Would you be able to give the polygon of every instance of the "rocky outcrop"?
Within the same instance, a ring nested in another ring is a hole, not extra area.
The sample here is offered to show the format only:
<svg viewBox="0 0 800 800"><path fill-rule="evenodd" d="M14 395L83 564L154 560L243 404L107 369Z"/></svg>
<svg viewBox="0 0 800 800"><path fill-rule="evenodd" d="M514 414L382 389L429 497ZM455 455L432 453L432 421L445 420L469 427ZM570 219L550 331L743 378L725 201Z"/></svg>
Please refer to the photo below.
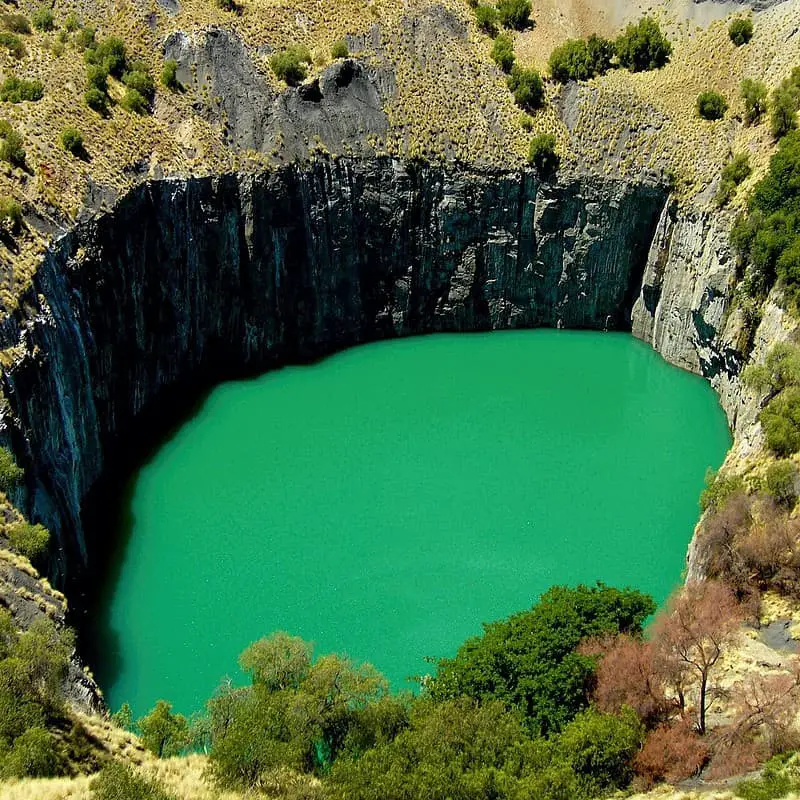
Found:
<svg viewBox="0 0 800 800"><path fill-rule="evenodd" d="M386 159L369 161L325 161L262 175L228 175L210 179L167 180L140 185L106 214L78 226L53 244L15 318L1 331L7 345L14 345L15 363L4 372L6 437L26 468L27 482L16 499L31 517L49 526L58 544L51 573L60 584L68 571L81 572L91 561L81 523L81 502L105 469L115 440L131 430L141 412L158 400L164 389L205 376L222 377L308 359L360 342L419 333L531 326L627 328L654 232L668 196L662 186L590 178L543 186L530 173L453 171Z"/></svg>

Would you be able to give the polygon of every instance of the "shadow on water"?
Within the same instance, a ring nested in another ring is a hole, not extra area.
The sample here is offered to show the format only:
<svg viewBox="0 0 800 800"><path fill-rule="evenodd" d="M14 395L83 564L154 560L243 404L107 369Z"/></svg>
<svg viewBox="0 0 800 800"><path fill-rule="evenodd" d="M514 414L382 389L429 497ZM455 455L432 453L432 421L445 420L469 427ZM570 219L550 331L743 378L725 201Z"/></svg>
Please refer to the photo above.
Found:
<svg viewBox="0 0 800 800"><path fill-rule="evenodd" d="M135 519L132 513L132 503L139 472L151 462L161 447L173 440L185 423L199 412L214 387L207 382L170 391L136 421L132 433L115 444L111 462L101 478L86 497L81 511L89 556L88 568L70 592L70 622L77 631L80 651L93 672L101 689L111 684L121 668L121 638L125 633L114 628L110 616L113 597L117 589L133 531Z"/></svg>

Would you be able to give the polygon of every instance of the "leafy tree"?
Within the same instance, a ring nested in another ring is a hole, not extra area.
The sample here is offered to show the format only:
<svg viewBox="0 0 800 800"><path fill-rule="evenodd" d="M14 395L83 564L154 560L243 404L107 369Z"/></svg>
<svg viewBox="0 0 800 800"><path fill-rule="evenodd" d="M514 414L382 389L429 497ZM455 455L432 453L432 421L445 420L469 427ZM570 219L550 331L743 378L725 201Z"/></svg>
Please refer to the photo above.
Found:
<svg viewBox="0 0 800 800"><path fill-rule="evenodd" d="M505 27L521 30L527 27L530 22L531 5L530 0L498 0L497 5L498 14L501 24Z"/></svg>
<svg viewBox="0 0 800 800"><path fill-rule="evenodd" d="M697 98L696 103L696 108L698 115L707 120L714 120L721 119L728 107L727 102L723 96L717 92L712 90L708 90L700 93Z"/></svg>
<svg viewBox="0 0 800 800"><path fill-rule="evenodd" d="M47 7L42 7L35 11L31 17L31 22L36 29L45 32L51 31L55 28L54 15L52 9Z"/></svg>
<svg viewBox="0 0 800 800"><path fill-rule="evenodd" d="M0 47L6 48L11 55L20 60L24 56L26 51L21 39L16 34L5 31L1 31L0 34Z"/></svg>
<svg viewBox="0 0 800 800"><path fill-rule="evenodd" d="M687 583L668 603L666 613L662 613L653 624L652 637L666 663L671 664L678 670L684 669L699 680L699 691L696 726L700 735L706 734L706 715L709 704L715 695L716 688L713 682L714 669L731 640L741 618L741 614L732 591L720 581L708 581Z"/></svg>
<svg viewBox="0 0 800 800"><path fill-rule="evenodd" d="M525 70L514 64L507 80L508 85L514 96L515 102L522 108L530 111L539 108L544 100L544 84L538 72L533 69Z"/></svg>
<svg viewBox="0 0 800 800"><path fill-rule="evenodd" d="M753 25L752 18L737 18L731 21L728 28L729 37L735 46L741 46L748 43L751 39L753 35Z"/></svg>
<svg viewBox="0 0 800 800"><path fill-rule="evenodd" d="M0 18L5 29L14 33L25 34L31 34L32 30L29 21L24 15L15 13L5 13Z"/></svg>
<svg viewBox="0 0 800 800"><path fill-rule="evenodd" d="M149 102L152 102L155 91L155 84L145 65L136 63L134 68L124 73L122 77L123 84L130 89L136 91Z"/></svg>
<svg viewBox="0 0 800 800"><path fill-rule="evenodd" d="M166 88L172 91L177 91L181 88L177 76L178 63L174 59L169 59L164 62L164 66L161 73L160 80L161 84Z"/></svg>
<svg viewBox="0 0 800 800"><path fill-rule="evenodd" d="M6 102L17 103L25 101L38 101L43 97L44 91L43 84L37 79L29 81L10 74L0 85L0 101Z"/></svg>
<svg viewBox="0 0 800 800"><path fill-rule="evenodd" d="M87 46L85 57L86 63L102 66L107 73L121 79L127 67L127 54L124 42L119 37L111 36L92 46ZM94 35L92 30L92 40Z"/></svg>
<svg viewBox="0 0 800 800"><path fill-rule="evenodd" d="M338 59L347 58L349 54L348 46L346 40L340 39L333 43L331 47L331 57L334 59Z"/></svg>
<svg viewBox="0 0 800 800"><path fill-rule="evenodd" d="M551 134L539 134L531 139L529 147L529 162L534 168L539 176L545 179L550 177L557 171L560 161L560 159L556 151L556 143L555 136Z"/></svg>
<svg viewBox="0 0 800 800"><path fill-rule="evenodd" d="M2 762L2 774L6 777L24 778L29 777L51 777L62 773L63 765L54 736L44 728L38 727L31 727L15 739L10 751L6 754Z"/></svg>
<svg viewBox="0 0 800 800"><path fill-rule="evenodd" d="M24 472L16 463L13 455L10 450L4 447L0 447L0 490L7 493L17 485L23 478Z"/></svg>
<svg viewBox="0 0 800 800"><path fill-rule="evenodd" d="M579 39L568 40L553 50L550 56L549 65L551 75L554 79L564 83L570 80L586 80L597 75L601 75L609 70L614 53L614 45L608 40L593 34L586 41Z"/></svg>
<svg viewBox="0 0 800 800"><path fill-rule="evenodd" d="M140 731L143 745L160 759L178 755L185 750L188 744L188 721L183 715L172 713L172 705L163 700L159 700L151 712L137 721L137 726Z"/></svg>
<svg viewBox="0 0 800 800"><path fill-rule="evenodd" d="M307 48L301 45L296 45L273 54L269 60L270 66L277 78L284 81L290 85L294 85L304 80L307 74L307 65L311 63L311 55Z"/></svg>
<svg viewBox="0 0 800 800"><path fill-rule="evenodd" d="M13 548L32 562L38 560L46 553L50 538L50 533L45 527L39 524L30 524L23 521L10 524L6 530L6 534Z"/></svg>
<svg viewBox="0 0 800 800"><path fill-rule="evenodd" d="M239 665L250 677L254 685L259 686L268 691L274 691L286 689L296 689L308 675L311 667L312 646L300 638L291 636L285 632L279 631L250 645L240 656Z"/></svg>
<svg viewBox="0 0 800 800"><path fill-rule="evenodd" d="M92 795L95 800L177 800L173 796L166 793L158 785L139 776L128 766L116 761L110 761L98 774L91 784Z"/></svg>
<svg viewBox="0 0 800 800"><path fill-rule="evenodd" d="M645 16L635 24L629 24L624 33L618 37L615 44L617 57L621 66L636 72L657 69L666 64L672 52L672 45L662 32L659 25L653 18Z"/></svg>
<svg viewBox="0 0 800 800"><path fill-rule="evenodd" d="M758 122L767 109L767 87L763 82L751 79L743 79L740 85L740 94L744 103L745 109L745 122L748 124L754 124Z"/></svg>
<svg viewBox="0 0 800 800"><path fill-rule="evenodd" d="M491 57L505 73L510 73L514 64L515 58L513 41L510 36L504 34L496 37L493 44L491 52Z"/></svg>
<svg viewBox="0 0 800 800"><path fill-rule="evenodd" d="M132 730L133 726L133 717L132 710L129 704L125 701L120 707L111 717L112 724L124 730Z"/></svg>
<svg viewBox="0 0 800 800"><path fill-rule="evenodd" d="M466 695L479 699L499 699L522 714L531 730L545 735L561 728L586 707L596 660L575 650L584 638L619 632L639 633L643 622L656 608L651 598L634 590L619 590L599 584L593 587L579 586L573 589L562 586L549 589L530 610L484 626L484 634L466 641L453 659L439 661L437 676L432 682L431 693L434 698L442 699Z"/></svg>
<svg viewBox="0 0 800 800"><path fill-rule="evenodd" d="M66 151L77 157L82 157L85 151L84 149L83 136L77 128L69 126L63 129L59 137L59 141L62 148Z"/></svg>
<svg viewBox="0 0 800 800"><path fill-rule="evenodd" d="M474 12L477 26L481 30L491 36L497 35L498 16L497 9L493 6L484 4L480 4L475 7Z"/></svg>
<svg viewBox="0 0 800 800"><path fill-rule="evenodd" d="M768 403L759 416L765 434L767 446L779 456L786 457L800 450L800 387L791 387L782 392Z"/></svg>

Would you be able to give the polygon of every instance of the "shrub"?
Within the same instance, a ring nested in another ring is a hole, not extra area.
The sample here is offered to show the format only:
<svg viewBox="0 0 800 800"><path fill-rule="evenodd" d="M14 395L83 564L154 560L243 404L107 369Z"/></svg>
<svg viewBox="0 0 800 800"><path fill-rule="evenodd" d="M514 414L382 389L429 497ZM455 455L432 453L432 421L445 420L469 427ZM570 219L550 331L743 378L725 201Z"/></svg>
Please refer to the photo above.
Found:
<svg viewBox="0 0 800 800"><path fill-rule="evenodd" d="M167 794L156 784L146 780L138 775L128 766L116 761L112 761L105 766L91 783L92 797L97 800L175 800L172 796Z"/></svg>
<svg viewBox="0 0 800 800"><path fill-rule="evenodd" d="M780 86L773 91L770 113L770 127L772 135L776 138L781 138L785 136L791 131L797 128L796 114L798 107L796 94L788 86Z"/></svg>
<svg viewBox="0 0 800 800"><path fill-rule="evenodd" d="M46 552L50 537L50 533L44 526L21 521L12 524L8 527L6 533L12 547L25 557L32 561L39 559Z"/></svg>
<svg viewBox="0 0 800 800"><path fill-rule="evenodd" d="M549 59L549 67L551 75L554 79L564 83L570 80L586 80L597 75L601 75L609 70L614 52L614 45L608 40L593 34L588 40L574 39L567 41L553 50Z"/></svg>
<svg viewBox="0 0 800 800"><path fill-rule="evenodd" d="M511 37L504 34L497 37L494 41L491 51L491 57L505 73L510 73L514 64L515 58L513 42Z"/></svg>
<svg viewBox="0 0 800 800"><path fill-rule="evenodd" d="M674 784L698 773L708 759L709 751L707 743L697 735L688 724L680 721L660 726L650 733L641 751L635 757L634 766L636 773L642 777L648 787L656 783L664 781Z"/></svg>
<svg viewBox="0 0 800 800"><path fill-rule="evenodd" d="M85 51L89 50L93 50L96 45L96 32L94 27L86 26L75 33L74 42L78 49Z"/></svg>
<svg viewBox="0 0 800 800"><path fill-rule="evenodd" d="M270 66L278 79L285 81L289 85L293 85L302 81L307 76L307 64L311 64L311 55L307 48L301 45L296 45L273 54L269 60Z"/></svg>
<svg viewBox="0 0 800 800"><path fill-rule="evenodd" d="M14 166L23 167L25 163L26 154L24 148L24 143L21 135L12 129L4 126L2 136L2 140L0 140L0 159Z"/></svg>
<svg viewBox="0 0 800 800"><path fill-rule="evenodd" d="M108 87L108 72L103 66L94 64L89 64L86 71L87 83L88 88L95 88L106 94Z"/></svg>
<svg viewBox="0 0 800 800"><path fill-rule="evenodd" d="M149 73L145 69L137 68L124 73L122 79L123 84L130 90L136 91L150 103L155 93L155 83Z"/></svg>
<svg viewBox="0 0 800 800"><path fill-rule="evenodd" d="M12 231L18 230L22 222L22 207L20 203L13 199L5 196L0 196L0 222Z"/></svg>
<svg viewBox="0 0 800 800"><path fill-rule="evenodd" d="M556 140L554 135L550 134L541 134L532 138L529 147L529 152L528 159L530 163L541 177L548 177L553 175L558 168L560 159L556 151Z"/></svg>
<svg viewBox="0 0 800 800"><path fill-rule="evenodd" d="M530 0L498 0L497 5L498 14L501 24L505 27L521 30L527 27L530 21L531 5Z"/></svg>
<svg viewBox="0 0 800 800"><path fill-rule="evenodd" d="M146 97L141 94L138 90L134 89L128 88L119 104L128 111L141 116L146 115L149 111L149 103Z"/></svg>
<svg viewBox="0 0 800 800"><path fill-rule="evenodd" d="M760 81L749 79L743 79L740 85L740 92L745 108L745 122L748 124L754 124L758 122L767 109L767 88L765 84Z"/></svg>
<svg viewBox="0 0 800 800"><path fill-rule="evenodd" d="M21 481L25 472L17 466L13 455L6 447L0 447L0 490L7 493ZM7 133L2 134L7 136Z"/></svg>
<svg viewBox="0 0 800 800"><path fill-rule="evenodd" d="M74 12L70 12L66 17L64 21L64 27L65 31L69 33L73 33L79 30L81 26L79 17Z"/></svg>
<svg viewBox="0 0 800 800"><path fill-rule="evenodd" d="M20 14L8 13L1 16L2 22L5 29L14 33L28 34L32 33L30 24L27 18Z"/></svg>
<svg viewBox="0 0 800 800"><path fill-rule="evenodd" d="M699 116L707 120L714 120L721 119L728 107L726 100L722 95L712 90L708 90L700 93L697 98L696 103L696 109Z"/></svg>
<svg viewBox="0 0 800 800"><path fill-rule="evenodd" d="M722 206L726 204L735 193L737 187L749 176L752 171L749 162L749 157L747 153L738 153L731 160L722 170L720 187L715 198L717 205Z"/></svg>
<svg viewBox="0 0 800 800"><path fill-rule="evenodd" d="M42 727L33 727L24 732L15 740L10 752L4 758L2 764L2 771L5 777L23 778L28 777L52 777L59 774L61 770L61 759L57 749L56 741L52 734Z"/></svg>
<svg viewBox="0 0 800 800"><path fill-rule="evenodd" d="M10 54L16 58L22 58L25 54L25 48L20 38L15 34L5 31L0 31L0 46L6 48Z"/></svg>
<svg viewBox="0 0 800 800"><path fill-rule="evenodd" d="M497 32L498 16L497 10L491 5L480 4L475 7L475 17L478 28L491 36L495 36Z"/></svg>
<svg viewBox="0 0 800 800"><path fill-rule="evenodd" d="M44 89L41 81L37 80L30 81L11 75L6 78L0 85L0 101L6 102L17 103L25 101L38 101L43 97Z"/></svg>
<svg viewBox="0 0 800 800"><path fill-rule="evenodd" d="M108 97L106 93L96 88L92 87L87 90L84 95L84 99L88 107L93 110L102 115L107 114L108 104Z"/></svg>
<svg viewBox="0 0 800 800"><path fill-rule="evenodd" d="M508 85L514 96L515 101L522 109L531 110L538 109L542 105L544 98L544 84L538 72L533 69L526 70L514 65L507 80Z"/></svg>
<svg viewBox="0 0 800 800"><path fill-rule="evenodd" d="M768 403L759 416L765 434L767 446L779 456L788 456L800 450L800 387L793 386L786 389Z"/></svg>
<svg viewBox="0 0 800 800"><path fill-rule="evenodd" d="M125 43L118 37L110 36L93 47L87 46L85 58L88 63L102 66L108 74L121 79L127 65L127 57Z"/></svg>
<svg viewBox="0 0 800 800"><path fill-rule="evenodd" d="M753 35L753 21L749 18L738 18L731 21L728 30L729 36L731 40L736 46L740 46L749 42Z"/></svg>
<svg viewBox="0 0 800 800"><path fill-rule="evenodd" d="M740 475L723 475L709 468L705 475L705 486L700 495L700 507L703 512L710 510L718 511L723 508L730 497L743 489L744 484Z"/></svg>
<svg viewBox="0 0 800 800"><path fill-rule="evenodd" d="M33 13L31 17L31 22L36 29L45 32L51 31L55 28L54 15L52 9L46 7L42 7Z"/></svg>
<svg viewBox="0 0 800 800"><path fill-rule="evenodd" d="M77 128L71 127L66 127L61 132L59 139L60 144L63 149L75 156L81 156L84 152L84 146L82 134Z"/></svg>
<svg viewBox="0 0 800 800"><path fill-rule="evenodd" d="M188 721L182 714L173 714L171 705L165 701L159 700L149 714L139 719L137 724L140 731L142 744L155 755L160 758L166 758L178 755L188 746Z"/></svg>
<svg viewBox="0 0 800 800"><path fill-rule="evenodd" d="M178 65L176 61L171 59L165 61L161 74L160 79L161 84L166 88L172 91L176 91L180 89L180 84L177 78L177 71Z"/></svg>
<svg viewBox="0 0 800 800"><path fill-rule="evenodd" d="M628 25L624 33L617 38L615 45L616 52L620 65L634 71L642 71L660 68L666 64L672 52L672 46L661 30L657 22L650 17L644 17L637 23Z"/></svg>
<svg viewBox="0 0 800 800"><path fill-rule="evenodd" d="M338 59L347 58L349 55L349 49L346 40L340 39L333 43L331 47L331 57L334 59Z"/></svg>

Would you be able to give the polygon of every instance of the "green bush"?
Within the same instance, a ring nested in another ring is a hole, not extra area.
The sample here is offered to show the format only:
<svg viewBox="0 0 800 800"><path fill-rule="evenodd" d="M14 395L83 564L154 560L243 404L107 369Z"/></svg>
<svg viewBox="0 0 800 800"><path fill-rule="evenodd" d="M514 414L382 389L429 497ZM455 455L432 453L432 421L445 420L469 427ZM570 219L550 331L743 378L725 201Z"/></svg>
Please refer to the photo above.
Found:
<svg viewBox="0 0 800 800"><path fill-rule="evenodd" d="M0 86L0 101L6 102L17 103L25 101L29 101L33 102L42 99L44 92L44 88L40 80L26 80L13 75L6 77Z"/></svg>
<svg viewBox="0 0 800 800"><path fill-rule="evenodd" d="M18 59L22 58L25 54L25 49L21 39L15 34L5 31L0 31L0 47L6 48L11 55Z"/></svg>
<svg viewBox="0 0 800 800"><path fill-rule="evenodd" d="M301 45L296 45L273 54L269 60L270 66L277 78L284 81L291 86L304 80L307 74L307 65L311 63L311 56L309 50Z"/></svg>
<svg viewBox="0 0 800 800"><path fill-rule="evenodd" d="M120 707L117 712L111 715L111 721L113 725L124 730L133 730L133 719L132 710L129 704L125 701Z"/></svg>
<svg viewBox="0 0 800 800"><path fill-rule="evenodd" d="M476 5L474 12L475 14L476 23L479 29L491 36L497 35L498 16L497 9L493 6L484 4Z"/></svg>
<svg viewBox="0 0 800 800"><path fill-rule="evenodd" d="M564 83L570 80L587 80L597 75L601 75L609 70L614 53L614 45L608 40L593 34L588 40L574 39L568 40L553 50L549 59L549 67L551 75L554 79Z"/></svg>
<svg viewBox="0 0 800 800"><path fill-rule="evenodd" d="M741 46L749 42L753 35L753 21L749 18L738 18L731 21L728 30L729 36L732 42L737 46Z"/></svg>
<svg viewBox="0 0 800 800"><path fill-rule="evenodd" d="M754 124L758 122L767 109L767 88L765 84L760 81L749 79L743 79L740 85L740 92L745 108L745 122L748 124Z"/></svg>
<svg viewBox="0 0 800 800"><path fill-rule="evenodd" d="M699 116L707 120L717 120L722 118L728 107L726 100L722 95L710 89L699 94L696 101L696 110Z"/></svg>
<svg viewBox="0 0 800 800"><path fill-rule="evenodd" d="M773 398L761 412L759 416L765 435L767 446L779 456L786 457L800 450L800 387L793 386L782 391L777 397Z"/></svg>
<svg viewBox="0 0 800 800"><path fill-rule="evenodd" d="M347 58L349 55L349 49L346 40L340 39L333 43L331 47L331 57L334 59L338 59Z"/></svg>
<svg viewBox="0 0 800 800"><path fill-rule="evenodd" d="M735 193L737 187L750 175L752 170L749 163L749 155L746 153L737 153L731 160L722 170L720 187L715 198L717 205L722 206L726 204L732 197Z"/></svg>
<svg viewBox="0 0 800 800"><path fill-rule="evenodd" d="M87 90L84 95L84 99L88 107L101 115L106 115L108 108L108 97L106 93L96 88L92 87Z"/></svg>
<svg viewBox="0 0 800 800"><path fill-rule="evenodd" d="M620 65L634 71L644 71L660 68L666 64L672 52L672 46L654 19L646 16L637 23L628 25L624 33L617 38L615 45L616 52Z"/></svg>
<svg viewBox="0 0 800 800"><path fill-rule="evenodd" d="M795 487L798 474L797 466L790 460L778 460L768 466L765 477L765 485L768 493L772 495L778 503L785 505L792 506L797 498L797 492Z"/></svg>
<svg viewBox="0 0 800 800"><path fill-rule="evenodd" d="M0 490L7 493L21 482L25 472L17 466L13 455L6 447L0 447ZM7 132L0 131L0 135L5 136Z"/></svg>
<svg viewBox="0 0 800 800"><path fill-rule="evenodd" d="M439 661L437 674L430 686L431 697L440 700L465 695L481 700L498 699L523 715L527 726L535 734L547 735L562 728L587 707L595 666L593 659L575 651L583 638L621 632L639 634L644 621L656 608L650 597L634 590L619 590L600 584L593 587L579 586L575 588L560 586L549 589L530 610L484 626L484 633L463 643L454 658ZM509 670L509 655L513 653L514 668Z"/></svg>
<svg viewBox="0 0 800 800"><path fill-rule="evenodd" d="M710 509L716 512L721 510L732 495L744 489L743 479L738 475L722 475L710 468L705 473L705 487L702 491L699 499L701 510L704 512Z"/></svg>
<svg viewBox="0 0 800 800"><path fill-rule="evenodd" d="M125 72L122 77L123 84L129 89L136 91L150 103L154 97L155 91L155 83L149 72L140 67Z"/></svg>
<svg viewBox="0 0 800 800"><path fill-rule="evenodd" d="M554 135L550 134L541 134L532 138L529 147L529 153L528 157L529 163L533 166L540 177L546 178L552 176L558 168L560 159L556 151L556 140Z"/></svg>
<svg viewBox="0 0 800 800"><path fill-rule="evenodd" d="M776 138L781 138L797 128L796 114L798 109L798 100L796 92L789 86L780 86L773 91L770 109L770 127L772 135Z"/></svg>
<svg viewBox="0 0 800 800"><path fill-rule="evenodd" d="M178 65L176 61L171 59L165 61L161 74L160 79L161 84L166 88L172 91L176 91L180 89L180 84L177 78L177 73Z"/></svg>
<svg viewBox="0 0 800 800"><path fill-rule="evenodd" d="M37 777L52 777L61 773L63 769L62 760L54 736L44 728L38 727L32 727L20 735L14 742L10 751L2 760L2 772L5 777L14 778Z"/></svg>
<svg viewBox="0 0 800 800"><path fill-rule="evenodd" d="M20 167L24 167L26 156L22 136L11 128L7 121L0 132L0 159L14 166Z"/></svg>
<svg viewBox="0 0 800 800"><path fill-rule="evenodd" d="M120 102L120 105L129 112L142 116L149 113L150 107L147 98L135 89L128 88Z"/></svg>
<svg viewBox="0 0 800 800"><path fill-rule="evenodd" d="M164 700L159 700L151 712L137 721L137 726L140 732L142 744L155 755L160 758L167 758L178 755L185 750L188 745L188 721L183 715L172 713L172 706Z"/></svg>
<svg viewBox="0 0 800 800"><path fill-rule="evenodd" d="M75 33L74 42L77 48L84 51L94 50L96 46L96 32L94 27L86 26Z"/></svg>
<svg viewBox="0 0 800 800"><path fill-rule="evenodd" d="M80 157L85 153L84 148L83 137L80 131L76 128L69 126L63 129L59 137L59 141L62 148L73 155Z"/></svg>
<svg viewBox="0 0 800 800"><path fill-rule="evenodd" d="M31 22L36 29L45 32L52 31L55 27L54 15L52 9L46 7L42 7L33 13L31 17Z"/></svg>
<svg viewBox="0 0 800 800"><path fill-rule="evenodd" d="M497 5L498 16L501 23L504 27L521 30L527 27L530 22L531 4L530 0L498 0Z"/></svg>
<svg viewBox="0 0 800 800"><path fill-rule="evenodd" d="M44 526L20 521L8 526L6 534L13 548L32 562L42 557L48 548L50 533Z"/></svg>
<svg viewBox="0 0 800 800"><path fill-rule="evenodd" d="M86 69L87 87L97 89L106 95L108 88L108 72L103 66L94 64L89 64Z"/></svg>
<svg viewBox="0 0 800 800"><path fill-rule="evenodd" d="M74 12L70 12L66 17L64 21L64 30L68 33L73 33L79 30L81 26L80 20L78 16Z"/></svg>
<svg viewBox="0 0 800 800"><path fill-rule="evenodd" d="M119 37L111 36L92 46L87 45L85 56L86 63L102 66L107 73L117 78L121 78L127 67L127 56L125 44Z"/></svg>
<svg viewBox="0 0 800 800"><path fill-rule="evenodd" d="M515 101L521 108L528 110L535 110L543 105L544 97L544 84L538 72L533 69L522 69L518 65L514 65L507 80L509 88L513 93Z"/></svg>
<svg viewBox="0 0 800 800"><path fill-rule="evenodd" d="M129 766L113 761L105 766L91 783L92 797L96 800L176 800L173 796L166 793L158 785L139 776Z"/></svg>
<svg viewBox="0 0 800 800"><path fill-rule="evenodd" d="M31 34L32 30L28 20L24 15L13 13L7 13L0 16L3 26L6 30L14 33L27 34Z"/></svg>
<svg viewBox="0 0 800 800"><path fill-rule="evenodd" d="M504 34L496 37L491 50L491 57L504 72L510 73L514 64L515 58L513 41L510 36Z"/></svg>
<svg viewBox="0 0 800 800"><path fill-rule="evenodd" d="M22 222L22 208L21 204L12 198L4 196L0 196L0 222L13 232L18 230ZM0 450L0 453L8 451Z"/></svg>

